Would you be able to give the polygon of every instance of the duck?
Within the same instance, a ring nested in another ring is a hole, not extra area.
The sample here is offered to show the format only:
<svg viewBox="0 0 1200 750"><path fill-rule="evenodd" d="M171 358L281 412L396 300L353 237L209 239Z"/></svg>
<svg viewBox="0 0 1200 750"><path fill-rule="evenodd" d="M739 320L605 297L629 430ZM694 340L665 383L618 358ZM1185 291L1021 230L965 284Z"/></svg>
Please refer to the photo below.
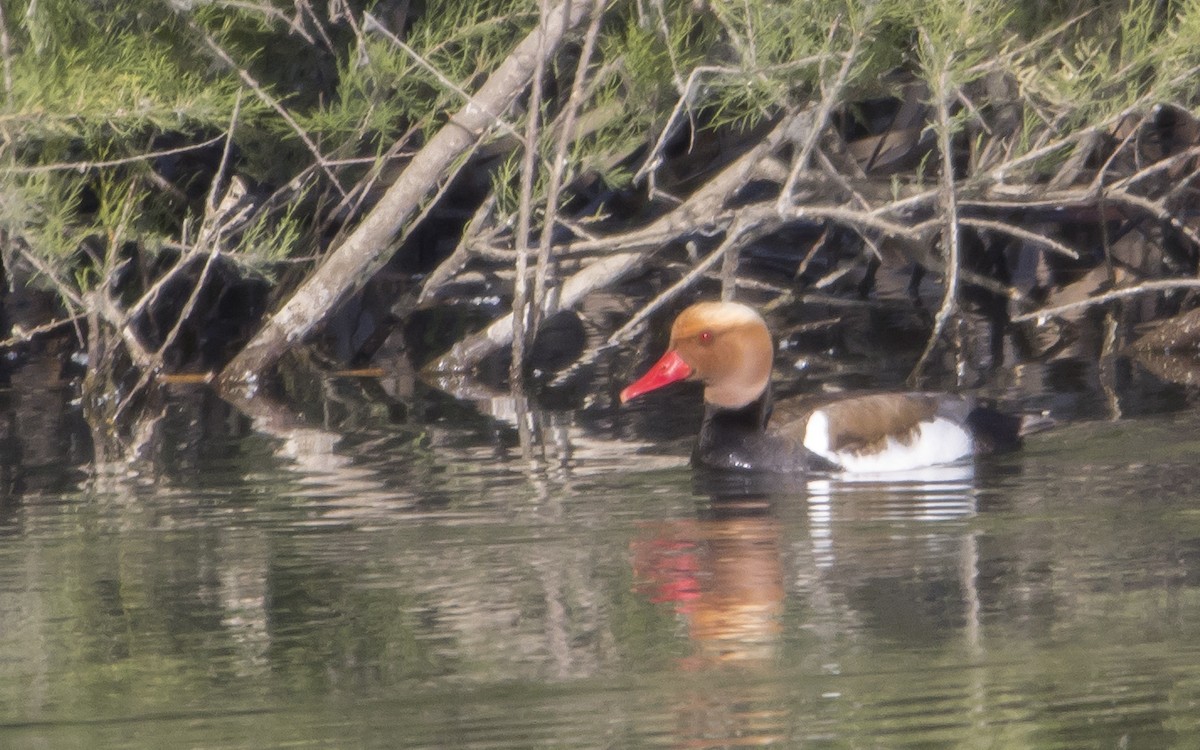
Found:
<svg viewBox="0 0 1200 750"><path fill-rule="evenodd" d="M771 380L774 361L773 339L764 318L752 307L733 301L703 301L686 308L674 319L667 350L642 376L619 392L622 404L676 382L697 380L703 385L704 415L691 463L708 468L789 473L818 471L869 474L914 470L971 460L976 456L1017 449L1022 438L1022 418L993 409L966 395L928 392L891 392L844 395L773 402Z"/></svg>

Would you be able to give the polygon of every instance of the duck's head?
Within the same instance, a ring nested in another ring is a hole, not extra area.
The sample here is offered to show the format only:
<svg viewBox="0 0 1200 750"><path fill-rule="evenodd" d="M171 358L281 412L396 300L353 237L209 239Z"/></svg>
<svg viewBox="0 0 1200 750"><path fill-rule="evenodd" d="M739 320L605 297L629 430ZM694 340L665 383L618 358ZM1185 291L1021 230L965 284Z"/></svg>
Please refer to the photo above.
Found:
<svg viewBox="0 0 1200 750"><path fill-rule="evenodd" d="M701 302L689 307L679 314L672 325L670 342L666 353L638 380L620 393L621 403L671 383L687 379L700 381L705 385L704 398L706 403L723 408L741 408L758 399L766 389L770 379L773 357L773 345L766 323L756 311L745 305L733 302Z"/></svg>

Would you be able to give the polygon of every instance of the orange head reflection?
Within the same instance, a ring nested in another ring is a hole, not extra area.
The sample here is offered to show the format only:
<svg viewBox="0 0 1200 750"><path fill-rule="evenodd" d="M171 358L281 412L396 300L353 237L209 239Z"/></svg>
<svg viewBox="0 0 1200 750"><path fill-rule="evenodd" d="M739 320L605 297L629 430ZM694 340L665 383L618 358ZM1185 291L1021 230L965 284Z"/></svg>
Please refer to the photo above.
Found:
<svg viewBox="0 0 1200 750"><path fill-rule="evenodd" d="M668 602L687 620L689 637L695 648L697 666L712 662L751 662L773 657L780 636L784 594L778 522L770 516L751 516L711 520L675 521L654 529L652 535L633 543L634 572L639 591L655 602Z"/></svg>

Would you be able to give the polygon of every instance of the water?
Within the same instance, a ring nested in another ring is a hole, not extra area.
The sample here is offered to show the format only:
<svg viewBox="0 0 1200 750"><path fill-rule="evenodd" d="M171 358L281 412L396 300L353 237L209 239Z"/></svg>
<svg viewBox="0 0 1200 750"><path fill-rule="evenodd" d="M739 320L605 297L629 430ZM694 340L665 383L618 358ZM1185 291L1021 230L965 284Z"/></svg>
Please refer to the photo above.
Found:
<svg viewBox="0 0 1200 750"><path fill-rule="evenodd" d="M139 462L91 468L83 462L88 435L70 404L71 390L19 384L2 396L0 498L0 748L253 748L276 747L546 748L707 747L1195 747L1200 738L1200 413L1129 409L1121 420L1071 419L1013 456L876 483L827 479L773 484L700 476L684 465L692 417L685 396L618 412L600 404L576 411L527 413L502 397L466 404L423 390L402 414L362 396L333 398L302 423L252 422L202 391L179 390L152 455ZM1105 412L1102 396L1066 390L1041 396L1080 404L1077 417ZM539 440L523 452L520 419ZM1125 403L1161 402L1142 393Z"/></svg>

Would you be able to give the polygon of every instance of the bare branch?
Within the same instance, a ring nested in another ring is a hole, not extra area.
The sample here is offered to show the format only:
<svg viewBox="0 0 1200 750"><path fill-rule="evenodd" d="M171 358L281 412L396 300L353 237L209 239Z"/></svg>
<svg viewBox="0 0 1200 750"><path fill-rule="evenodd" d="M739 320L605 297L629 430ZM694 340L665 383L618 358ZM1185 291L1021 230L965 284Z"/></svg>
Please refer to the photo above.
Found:
<svg viewBox="0 0 1200 750"><path fill-rule="evenodd" d="M1044 308L1013 316L1011 322L1021 322L1031 320L1040 320L1061 315L1065 313L1087 308L1124 298L1159 292L1175 291L1183 289L1200 289L1200 279L1172 279L1143 282L1135 286L1118 289L1096 295L1080 301Z"/></svg>
<svg viewBox="0 0 1200 750"><path fill-rule="evenodd" d="M1078 252L1060 242L1044 235L1031 231L1010 223L973 218L962 217L959 221L960 225L1007 234L1030 243L1044 247L1054 252L1074 260L1080 260Z"/></svg>
<svg viewBox="0 0 1200 750"><path fill-rule="evenodd" d="M941 197L944 225L942 233L942 246L945 254L944 258L943 281L944 290L943 299L925 348L909 376L910 383L918 378L950 319L957 309L957 299L960 274L960 231L951 139L952 127L949 110L949 100L954 94L950 79L949 58L940 61L941 67L933 81L934 87L933 95L937 120L935 126L941 159ZM932 44L923 29L922 40L933 56Z"/></svg>
<svg viewBox="0 0 1200 750"><path fill-rule="evenodd" d="M745 220L735 220L731 225L723 242L713 251L689 270L683 277L658 295L620 328L608 337L605 346L610 347L619 344L638 332L647 318L691 286L721 260L736 252L739 248L778 227L778 220L762 211L761 216Z"/></svg>
<svg viewBox="0 0 1200 750"><path fill-rule="evenodd" d="M535 62L523 142L524 146L520 178L518 214L516 232L516 276L512 303L513 335L511 344L510 383L514 396L521 394L527 328L532 323L529 308L526 272L528 264L534 177L538 165L537 152L542 111L542 93L545 64L545 45L548 16L547 0L541 0L539 4L539 23L541 32L538 36L539 45L535 52Z"/></svg>

